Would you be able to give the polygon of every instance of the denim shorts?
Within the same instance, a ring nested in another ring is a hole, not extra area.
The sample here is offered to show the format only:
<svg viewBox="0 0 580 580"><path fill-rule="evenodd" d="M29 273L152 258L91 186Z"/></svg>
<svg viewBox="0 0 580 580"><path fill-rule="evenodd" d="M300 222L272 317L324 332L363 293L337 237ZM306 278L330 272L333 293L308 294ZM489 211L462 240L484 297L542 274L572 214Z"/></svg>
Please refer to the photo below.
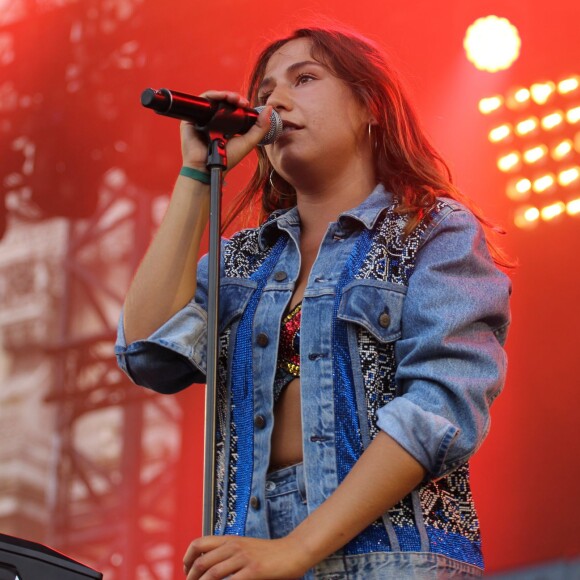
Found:
<svg viewBox="0 0 580 580"><path fill-rule="evenodd" d="M303 580L442 580L480 578L483 572L477 567L434 553L412 552L381 552L346 556L339 550L310 570L303 576ZM268 474L266 482L266 500L270 538L279 538L287 535L307 517L306 489L304 476L303 465L299 464L281 468Z"/></svg>

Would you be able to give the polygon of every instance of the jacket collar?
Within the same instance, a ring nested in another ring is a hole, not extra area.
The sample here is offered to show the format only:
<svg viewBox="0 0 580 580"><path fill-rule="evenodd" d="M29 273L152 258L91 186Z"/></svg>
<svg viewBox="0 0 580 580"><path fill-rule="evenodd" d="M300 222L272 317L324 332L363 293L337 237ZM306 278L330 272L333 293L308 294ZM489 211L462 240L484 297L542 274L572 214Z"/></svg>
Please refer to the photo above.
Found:
<svg viewBox="0 0 580 580"><path fill-rule="evenodd" d="M349 219L357 221L369 230L373 228L384 210L393 203L393 194L385 190L383 184L378 184L375 188L361 204L354 208L341 213L338 220L343 227L347 227ZM284 229L300 226L300 218L297 207L274 211L259 229L259 243L263 250L275 241Z"/></svg>

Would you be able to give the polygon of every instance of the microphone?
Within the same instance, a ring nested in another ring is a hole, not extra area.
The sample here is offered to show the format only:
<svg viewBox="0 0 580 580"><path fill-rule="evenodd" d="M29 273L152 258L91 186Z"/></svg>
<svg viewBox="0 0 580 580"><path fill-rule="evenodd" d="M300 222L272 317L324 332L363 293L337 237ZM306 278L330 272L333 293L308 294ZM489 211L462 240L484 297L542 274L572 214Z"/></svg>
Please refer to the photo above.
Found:
<svg viewBox="0 0 580 580"><path fill-rule="evenodd" d="M144 107L152 109L159 114L194 123L197 130L214 131L229 136L246 133L255 123L263 106L254 109L235 106L225 101L214 101L163 88L157 90L148 87L141 93L141 103ZM270 129L258 145L267 145L273 143L280 137L283 129L282 119L277 112L273 110L270 119Z"/></svg>

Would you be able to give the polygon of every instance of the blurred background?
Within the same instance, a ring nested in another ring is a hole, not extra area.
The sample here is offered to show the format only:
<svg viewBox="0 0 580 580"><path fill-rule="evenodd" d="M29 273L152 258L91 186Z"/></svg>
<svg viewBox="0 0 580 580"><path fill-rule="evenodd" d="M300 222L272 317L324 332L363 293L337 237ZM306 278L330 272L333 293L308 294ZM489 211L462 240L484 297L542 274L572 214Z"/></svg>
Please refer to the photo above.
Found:
<svg viewBox="0 0 580 580"><path fill-rule="evenodd" d="M242 89L253 58L266 42L304 24L327 24L330 20L351 26L382 45L405 80L429 135L448 161L459 185L506 233L502 247L520 264L513 274L513 324L507 346L511 366L505 391L493 406L491 433L472 463L474 494L479 508L488 574L513 578L579 578L580 514L578 495L579 290L580 208L580 46L578 39L580 8L577 0L415 0L408 2L389 0L272 0L266 4L251 0L159 3L152 0L0 0L0 532L47 544L105 573L106 580L180 578L184 548L201 532L204 390L199 384L176 396L161 397L131 385L117 368L112 354L116 324L127 285L160 219L180 166L178 123L140 107L139 96L146 87L162 87L197 94L209 88ZM225 205L249 175L251 159L228 176Z"/></svg>

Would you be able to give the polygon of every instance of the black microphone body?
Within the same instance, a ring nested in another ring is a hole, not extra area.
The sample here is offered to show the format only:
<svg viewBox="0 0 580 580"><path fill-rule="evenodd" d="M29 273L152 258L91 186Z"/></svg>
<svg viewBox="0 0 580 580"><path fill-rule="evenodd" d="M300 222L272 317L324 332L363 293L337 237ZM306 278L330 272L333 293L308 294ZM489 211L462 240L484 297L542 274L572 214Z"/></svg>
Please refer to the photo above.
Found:
<svg viewBox="0 0 580 580"><path fill-rule="evenodd" d="M220 133L227 137L246 133L256 122L260 111L263 107L255 109L239 107L225 101L215 101L164 88L156 90L148 87L141 95L141 104L145 107L153 110L162 115L194 123L197 129L205 131ZM271 117L271 128L259 145L272 144L282 134L282 121L279 115L273 110Z"/></svg>

